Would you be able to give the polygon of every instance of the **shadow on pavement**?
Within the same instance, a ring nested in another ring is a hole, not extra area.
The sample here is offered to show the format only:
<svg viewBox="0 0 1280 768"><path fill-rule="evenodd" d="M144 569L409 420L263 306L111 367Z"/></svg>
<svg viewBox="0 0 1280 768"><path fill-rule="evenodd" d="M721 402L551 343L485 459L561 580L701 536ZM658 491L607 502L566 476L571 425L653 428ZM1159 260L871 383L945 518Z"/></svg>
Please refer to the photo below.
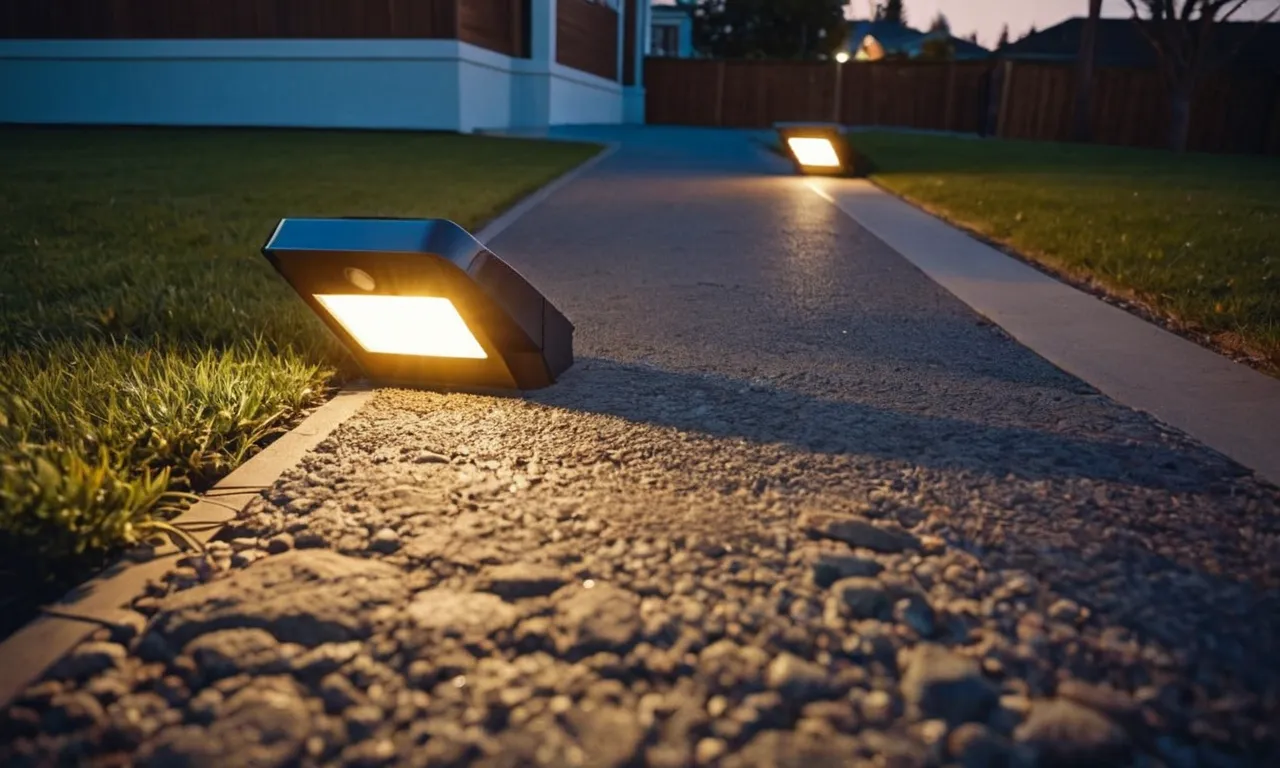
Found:
<svg viewBox="0 0 1280 768"><path fill-rule="evenodd" d="M817 453L861 455L931 468L1029 480L1082 478L1184 493L1208 490L1223 478L1248 472L1206 449L1194 455L1171 446L1125 438L1108 440L889 410L864 404L817 398L765 385L714 376L672 372L651 367L599 359L580 360L556 387L530 394L532 401L552 406L617 416L632 421L661 425L723 438L740 438L758 443L781 443Z"/></svg>

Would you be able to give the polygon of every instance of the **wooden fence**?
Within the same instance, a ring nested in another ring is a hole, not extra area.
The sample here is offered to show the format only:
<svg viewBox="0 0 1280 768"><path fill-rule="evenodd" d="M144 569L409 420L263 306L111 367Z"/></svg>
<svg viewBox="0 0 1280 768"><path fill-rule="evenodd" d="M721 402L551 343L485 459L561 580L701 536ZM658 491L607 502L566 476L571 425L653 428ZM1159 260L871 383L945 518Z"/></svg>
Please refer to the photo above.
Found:
<svg viewBox="0 0 1280 768"><path fill-rule="evenodd" d="M617 32L618 12L603 4L589 0L557 0L556 60L560 64L611 80L618 80L618 36Z"/></svg>
<svg viewBox="0 0 1280 768"><path fill-rule="evenodd" d="M1038 140L1067 140L1071 135L1075 72L1070 65L1002 62L887 62L836 64L768 61L718 61L653 58L646 60L645 75L647 119L649 123L763 128L784 121L835 121L854 126L892 126ZM1190 148L1202 151L1280 154L1280 78L1231 76L1204 82L1193 104ZM1170 104L1158 71L1107 68L1096 71L1092 125L1096 142L1134 146L1165 146Z"/></svg>
<svg viewBox="0 0 1280 768"><path fill-rule="evenodd" d="M458 39L512 56L527 56L524 0L0 0L0 38L45 39L386 39L391 38Z"/></svg>

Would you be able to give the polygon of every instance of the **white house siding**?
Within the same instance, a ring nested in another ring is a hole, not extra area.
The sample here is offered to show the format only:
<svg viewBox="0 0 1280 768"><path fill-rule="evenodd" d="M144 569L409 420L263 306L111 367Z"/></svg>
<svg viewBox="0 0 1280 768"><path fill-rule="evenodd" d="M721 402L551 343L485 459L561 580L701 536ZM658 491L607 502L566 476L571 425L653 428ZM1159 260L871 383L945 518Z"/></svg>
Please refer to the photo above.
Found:
<svg viewBox="0 0 1280 768"><path fill-rule="evenodd" d="M546 61L515 59L454 40L0 40L0 122L26 124L99 124L459 130L498 129L578 123L617 123L623 119L623 96L620 84Z"/></svg>

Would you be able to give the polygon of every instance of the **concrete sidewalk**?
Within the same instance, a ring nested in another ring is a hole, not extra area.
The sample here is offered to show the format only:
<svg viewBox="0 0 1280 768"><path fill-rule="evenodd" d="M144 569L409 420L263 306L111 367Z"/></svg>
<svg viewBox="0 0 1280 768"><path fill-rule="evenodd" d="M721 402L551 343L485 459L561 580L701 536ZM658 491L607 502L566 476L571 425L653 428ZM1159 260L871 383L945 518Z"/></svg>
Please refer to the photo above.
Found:
<svg viewBox="0 0 1280 768"><path fill-rule="evenodd" d="M248 510L206 560L182 569L133 606L148 622L137 639L103 637L77 650L3 715L0 762L22 764L109 756L228 764L743 765L942 764L1263 765L1280 761L1275 723L1280 721L1280 494L1228 459L1111 400L1017 344L788 173L787 164L735 132L648 129L574 135L620 141L620 150L503 231L492 244L576 322L578 364L557 386L516 399L384 390Z"/></svg>

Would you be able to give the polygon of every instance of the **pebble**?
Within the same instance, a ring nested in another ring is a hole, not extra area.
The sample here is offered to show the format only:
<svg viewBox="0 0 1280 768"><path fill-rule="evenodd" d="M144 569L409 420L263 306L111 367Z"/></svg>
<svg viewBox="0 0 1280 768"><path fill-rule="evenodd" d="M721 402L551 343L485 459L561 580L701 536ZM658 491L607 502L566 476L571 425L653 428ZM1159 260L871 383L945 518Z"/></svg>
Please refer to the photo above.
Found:
<svg viewBox="0 0 1280 768"><path fill-rule="evenodd" d="M389 528L383 528L376 531L370 539L369 548L373 551L388 554L396 552L400 548L401 544L399 535L393 530Z"/></svg>
<svg viewBox="0 0 1280 768"><path fill-rule="evenodd" d="M70 691L55 695L51 700L47 709L43 714L42 723L43 729L52 735L63 735L76 730L96 727L105 720L105 709L90 693L79 691Z"/></svg>
<svg viewBox="0 0 1280 768"><path fill-rule="evenodd" d="M126 648L118 643L99 641L89 641L76 646L70 653L57 662L49 672L50 676L57 679L80 681L108 670L118 668L127 656Z"/></svg>
<svg viewBox="0 0 1280 768"><path fill-rule="evenodd" d="M908 705L925 716L940 718L953 725L971 721L983 720L998 702L998 690L983 677L977 662L938 645L927 643L917 646L912 655L901 682L903 696Z"/></svg>
<svg viewBox="0 0 1280 768"><path fill-rule="evenodd" d="M1029 716L1016 730L1014 736L1016 741L1033 749L1039 757L1039 765L1049 768L1060 766L1088 765L1100 767L1129 765L1131 746L1128 734L1116 723L1097 711L1065 699L1051 699L1033 702Z"/></svg>
<svg viewBox="0 0 1280 768"><path fill-rule="evenodd" d="M282 532L270 538L267 543L266 547L266 551L270 554L274 555L286 552L294 548L294 536L287 532Z"/></svg>
<svg viewBox="0 0 1280 768"><path fill-rule="evenodd" d="M892 607L892 603L888 589L879 579L865 577L851 577L835 582L831 587L831 596L840 614L857 619L870 619L887 617Z"/></svg>
<svg viewBox="0 0 1280 768"><path fill-rule="evenodd" d="M803 702L823 695L830 690L830 676L823 667L788 653L783 653L775 657L768 667L765 674L765 684L770 688L776 690L793 702Z"/></svg>
<svg viewBox="0 0 1280 768"><path fill-rule="evenodd" d="M981 723L962 723L948 735L946 742L946 753L964 768L998 768L1010 765L1013 761L1013 746L1011 742Z"/></svg>
<svg viewBox="0 0 1280 768"><path fill-rule="evenodd" d="M550 595L569 581L565 575L553 567L529 563L517 563L490 567L480 576L478 589L496 594L509 601Z"/></svg>
<svg viewBox="0 0 1280 768"><path fill-rule="evenodd" d="M853 555L830 553L820 553L813 567L813 580L816 585L824 588L829 587L841 579L852 577L874 577L883 571L883 566L874 560Z"/></svg>
<svg viewBox="0 0 1280 768"><path fill-rule="evenodd" d="M920 548L919 538L896 526L881 526L851 517L842 517L827 515L814 515L805 519L802 524L812 535L842 541L854 547L860 547L883 553L898 553L908 550L915 550Z"/></svg>

